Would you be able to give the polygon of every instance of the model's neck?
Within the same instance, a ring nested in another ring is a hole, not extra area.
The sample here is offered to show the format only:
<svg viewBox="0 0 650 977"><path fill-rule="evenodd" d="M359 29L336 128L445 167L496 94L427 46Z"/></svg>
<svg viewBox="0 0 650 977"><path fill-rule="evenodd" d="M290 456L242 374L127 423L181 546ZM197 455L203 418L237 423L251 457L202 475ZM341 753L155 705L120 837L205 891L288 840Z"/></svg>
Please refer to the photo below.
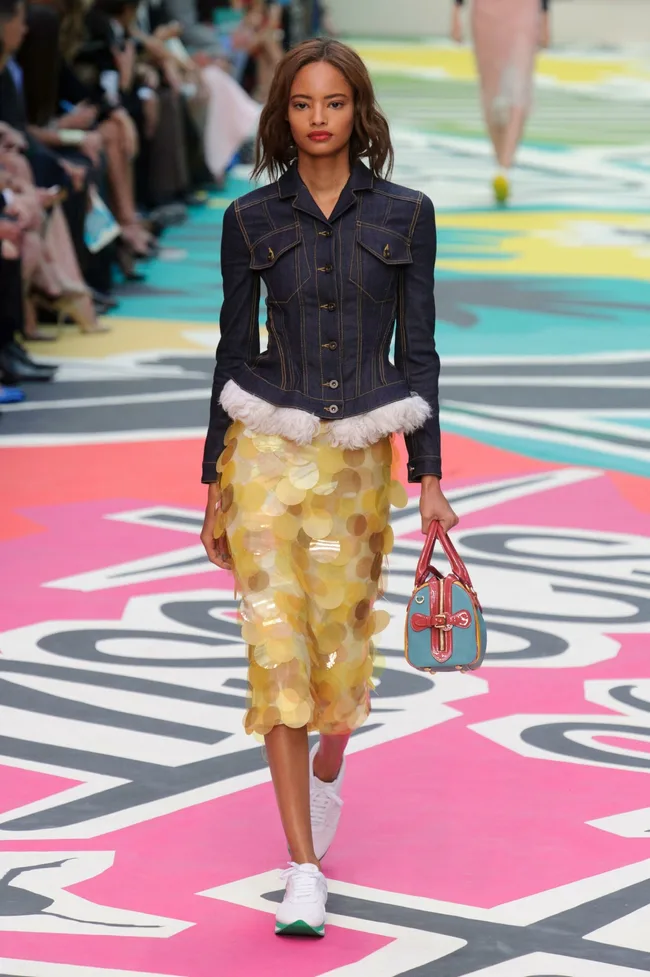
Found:
<svg viewBox="0 0 650 977"><path fill-rule="evenodd" d="M349 151L346 146L338 155L321 158L300 154L298 158L298 171L301 178L312 194L326 194L341 190L348 180L350 175L350 166Z"/></svg>

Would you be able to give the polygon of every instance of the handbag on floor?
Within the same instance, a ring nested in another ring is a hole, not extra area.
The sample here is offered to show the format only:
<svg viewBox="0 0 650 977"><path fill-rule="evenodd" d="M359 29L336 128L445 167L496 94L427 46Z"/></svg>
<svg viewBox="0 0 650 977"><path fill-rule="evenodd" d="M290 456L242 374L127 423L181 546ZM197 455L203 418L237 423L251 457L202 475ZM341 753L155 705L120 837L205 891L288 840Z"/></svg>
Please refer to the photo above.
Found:
<svg viewBox="0 0 650 977"><path fill-rule="evenodd" d="M466 567L444 529L439 522L432 521L416 572L415 587L407 608L405 632L405 652L407 661L415 668L426 672L474 670L479 667L484 659L486 647L486 629L480 604ZM441 544L451 566L451 572L445 576L430 563L437 539Z"/></svg>

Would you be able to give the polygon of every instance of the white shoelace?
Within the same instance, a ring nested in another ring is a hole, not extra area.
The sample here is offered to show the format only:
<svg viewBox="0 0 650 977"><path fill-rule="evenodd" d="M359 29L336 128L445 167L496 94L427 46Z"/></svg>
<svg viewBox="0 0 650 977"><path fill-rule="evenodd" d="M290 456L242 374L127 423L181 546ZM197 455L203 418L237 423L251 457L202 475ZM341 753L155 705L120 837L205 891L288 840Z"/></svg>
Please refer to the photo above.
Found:
<svg viewBox="0 0 650 977"><path fill-rule="evenodd" d="M287 882L291 890L289 894L290 898L294 898L309 900L313 900L320 877L320 873L318 874L302 870L302 866L294 862L289 862L289 867L283 871L281 876L282 880Z"/></svg>
<svg viewBox="0 0 650 977"><path fill-rule="evenodd" d="M318 788L312 792L311 799L311 810L312 824L317 827L321 827L325 822L328 809L332 803L342 807L343 801L334 790L321 782L318 784Z"/></svg>

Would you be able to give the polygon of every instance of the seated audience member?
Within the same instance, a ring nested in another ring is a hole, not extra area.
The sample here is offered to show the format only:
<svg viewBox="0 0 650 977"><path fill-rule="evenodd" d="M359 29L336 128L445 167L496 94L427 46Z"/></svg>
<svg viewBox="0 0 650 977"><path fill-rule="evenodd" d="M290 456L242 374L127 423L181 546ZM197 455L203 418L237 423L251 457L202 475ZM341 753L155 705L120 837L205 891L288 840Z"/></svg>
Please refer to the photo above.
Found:
<svg viewBox="0 0 650 977"><path fill-rule="evenodd" d="M244 0L244 16L240 27L233 36L233 43L236 48L247 52L248 62L245 77L248 82L245 86L255 100L262 103L266 102L275 69L283 54L282 42L284 34L282 27L282 7L276 3L269 3L264 0Z"/></svg>
<svg viewBox="0 0 650 977"><path fill-rule="evenodd" d="M23 280L26 303L26 313L23 329L32 338L39 338L33 301L50 303L62 315L70 315L84 333L101 329L97 321L91 297L80 270L66 220L60 208L61 187L50 183L49 175L69 176L52 154L9 124L6 117L24 125L24 107L21 70L12 57L18 50L25 32L24 7L22 3L0 0L0 34L4 51L0 59L0 111L6 116L0 128L0 164L2 168L3 189L8 210L19 224L23 233L21 249ZM35 181L30 160L38 164L45 181Z"/></svg>
<svg viewBox="0 0 650 977"><path fill-rule="evenodd" d="M183 70L191 74L199 88L199 101L204 143L204 158L209 170L217 184L222 183L228 167L241 145L254 136L258 124L261 107L243 91L229 71L227 62L211 56L209 51L204 50L192 56L181 47L182 56L172 56L176 71ZM177 5L177 0L149 0L149 16L155 11L156 30L159 34L155 40L169 40L168 30L178 34L178 23L183 29L183 40L187 36ZM182 10L183 18L198 23L196 7L193 3Z"/></svg>
<svg viewBox="0 0 650 977"><path fill-rule="evenodd" d="M28 121L32 127L45 128L56 135L64 132L66 140L78 142L78 149L82 154L89 141L101 152L101 171L96 175L102 183L105 168L110 204L122 229L122 241L139 257L148 255L150 239L142 227L137 215L133 189L132 165L138 151L138 135L131 118L121 105L113 105L100 93L85 85L76 74L72 66L75 55L82 42L84 33L85 7L83 0L40 0L28 7L29 33L19 53L19 60L23 69L25 99Z"/></svg>

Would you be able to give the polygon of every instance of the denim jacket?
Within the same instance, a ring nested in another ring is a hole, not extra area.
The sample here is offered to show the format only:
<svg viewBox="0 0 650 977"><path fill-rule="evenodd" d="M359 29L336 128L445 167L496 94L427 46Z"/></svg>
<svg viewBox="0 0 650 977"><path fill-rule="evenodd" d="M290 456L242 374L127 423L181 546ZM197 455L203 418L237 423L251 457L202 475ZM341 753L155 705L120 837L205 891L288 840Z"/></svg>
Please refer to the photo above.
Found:
<svg viewBox="0 0 650 977"><path fill-rule="evenodd" d="M434 341L435 314L433 275L436 252L436 230L433 204L425 195L374 177L364 164L358 161L329 219L325 218L293 165L277 182L255 190L230 204L224 215L221 254L224 293L202 481L216 481L216 462L224 446L224 437L231 420L220 402L224 387L231 379L244 391L277 407L297 408L327 422L359 416L416 394L424 400L428 418L418 430L406 435L409 481L419 481L424 474L441 475L438 391L439 360ZM262 281L266 288L268 349L260 353L259 309ZM388 357L395 332L395 363Z"/></svg>

